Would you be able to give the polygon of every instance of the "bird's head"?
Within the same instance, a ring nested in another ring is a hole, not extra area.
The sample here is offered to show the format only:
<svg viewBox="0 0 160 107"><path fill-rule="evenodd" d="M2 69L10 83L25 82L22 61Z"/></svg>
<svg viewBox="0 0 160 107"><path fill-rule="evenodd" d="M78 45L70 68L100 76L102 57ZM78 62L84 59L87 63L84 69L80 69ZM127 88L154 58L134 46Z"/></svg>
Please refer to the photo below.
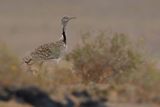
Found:
<svg viewBox="0 0 160 107"><path fill-rule="evenodd" d="M77 17L71 17L65 16L61 19L62 25L66 26L69 21L76 18Z"/></svg>

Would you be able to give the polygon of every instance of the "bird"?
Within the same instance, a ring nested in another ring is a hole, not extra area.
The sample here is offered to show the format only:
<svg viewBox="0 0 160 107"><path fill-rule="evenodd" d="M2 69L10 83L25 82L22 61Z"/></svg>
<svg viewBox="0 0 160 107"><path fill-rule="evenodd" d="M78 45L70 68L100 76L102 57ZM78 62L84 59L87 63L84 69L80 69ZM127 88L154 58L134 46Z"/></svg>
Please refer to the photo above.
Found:
<svg viewBox="0 0 160 107"><path fill-rule="evenodd" d="M58 62L64 54L66 50L67 46L66 30L66 27L69 21L73 19L76 19L76 17L73 17L65 16L61 19L62 29L62 34L61 38L57 41L56 42L52 42L44 44L41 45L36 48L31 52L27 56L23 57L22 61L29 69L26 70L31 71L32 71L31 66L36 63L41 66L42 66L42 64L46 61L53 59L57 61Z"/></svg>

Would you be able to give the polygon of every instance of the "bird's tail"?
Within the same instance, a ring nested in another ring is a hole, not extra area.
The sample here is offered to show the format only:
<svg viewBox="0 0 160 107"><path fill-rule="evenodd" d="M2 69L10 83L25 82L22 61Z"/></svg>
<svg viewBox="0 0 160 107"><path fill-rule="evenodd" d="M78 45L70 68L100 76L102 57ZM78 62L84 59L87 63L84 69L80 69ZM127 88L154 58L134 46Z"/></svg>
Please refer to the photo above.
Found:
<svg viewBox="0 0 160 107"><path fill-rule="evenodd" d="M33 63L33 61L32 57L28 56L27 56L21 59L21 69L24 71L30 71L30 69Z"/></svg>
<svg viewBox="0 0 160 107"><path fill-rule="evenodd" d="M28 64L26 65L31 65L32 63L32 57L28 56L26 57L25 57L22 59L23 63Z"/></svg>

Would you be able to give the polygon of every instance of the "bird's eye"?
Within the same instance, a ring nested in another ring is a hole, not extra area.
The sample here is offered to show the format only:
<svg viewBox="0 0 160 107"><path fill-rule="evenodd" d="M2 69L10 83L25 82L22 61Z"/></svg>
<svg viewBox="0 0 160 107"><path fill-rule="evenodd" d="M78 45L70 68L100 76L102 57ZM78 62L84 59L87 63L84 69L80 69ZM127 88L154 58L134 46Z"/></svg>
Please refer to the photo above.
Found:
<svg viewBox="0 0 160 107"><path fill-rule="evenodd" d="M67 21L68 19L66 16L65 20Z"/></svg>

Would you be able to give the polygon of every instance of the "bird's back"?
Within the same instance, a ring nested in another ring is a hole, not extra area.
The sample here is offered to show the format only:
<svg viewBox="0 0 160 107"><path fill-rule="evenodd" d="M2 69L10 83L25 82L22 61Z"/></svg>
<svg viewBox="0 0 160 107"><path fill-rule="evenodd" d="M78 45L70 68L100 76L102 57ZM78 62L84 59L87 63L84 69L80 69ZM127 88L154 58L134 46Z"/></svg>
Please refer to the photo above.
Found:
<svg viewBox="0 0 160 107"><path fill-rule="evenodd" d="M53 59L57 59L63 55L65 51L66 47L66 46L63 41L59 40L61 41L58 41L54 43L55 42L44 44L35 49L34 51L30 53L30 55L24 58L24 61L27 63L33 62L42 61Z"/></svg>

